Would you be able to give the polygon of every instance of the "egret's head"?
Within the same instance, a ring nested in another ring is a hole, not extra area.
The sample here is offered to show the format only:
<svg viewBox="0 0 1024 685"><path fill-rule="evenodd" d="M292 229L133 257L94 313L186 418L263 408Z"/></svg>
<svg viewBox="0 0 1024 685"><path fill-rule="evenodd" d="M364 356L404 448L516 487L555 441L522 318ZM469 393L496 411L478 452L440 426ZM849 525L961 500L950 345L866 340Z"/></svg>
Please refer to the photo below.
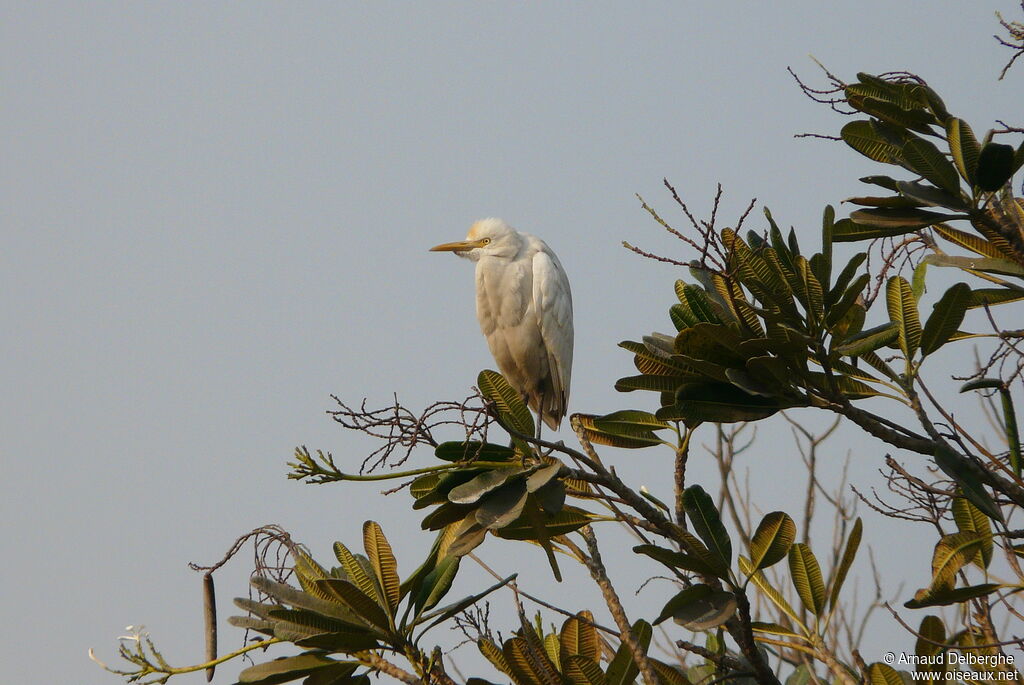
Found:
<svg viewBox="0 0 1024 685"><path fill-rule="evenodd" d="M519 252L522 240L521 235L501 219L493 218L486 218L473 223L468 232L466 240L438 245L432 248L431 251L450 251L461 257L476 261L485 256L512 258Z"/></svg>

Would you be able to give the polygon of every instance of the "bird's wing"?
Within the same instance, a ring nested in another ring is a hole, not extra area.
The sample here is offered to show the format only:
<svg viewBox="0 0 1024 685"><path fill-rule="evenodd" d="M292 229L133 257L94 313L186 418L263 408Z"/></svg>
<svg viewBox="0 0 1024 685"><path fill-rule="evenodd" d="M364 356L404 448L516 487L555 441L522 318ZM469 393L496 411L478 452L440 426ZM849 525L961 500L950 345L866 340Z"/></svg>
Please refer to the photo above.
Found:
<svg viewBox="0 0 1024 685"><path fill-rule="evenodd" d="M564 415L567 397L569 393L573 351L573 322L571 292L567 277L556 256L545 245L533 256L533 298L542 337L547 353L554 395L553 400L555 411L559 418Z"/></svg>

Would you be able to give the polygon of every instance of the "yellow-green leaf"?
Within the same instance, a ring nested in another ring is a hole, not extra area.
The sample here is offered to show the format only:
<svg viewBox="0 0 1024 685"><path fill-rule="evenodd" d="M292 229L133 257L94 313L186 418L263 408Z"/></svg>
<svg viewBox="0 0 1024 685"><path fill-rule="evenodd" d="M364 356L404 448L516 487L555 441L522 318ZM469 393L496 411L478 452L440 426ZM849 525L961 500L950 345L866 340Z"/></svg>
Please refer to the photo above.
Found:
<svg viewBox="0 0 1024 685"><path fill-rule="evenodd" d="M762 519L755 532L750 544L751 562L755 570L766 568L778 562L787 555L796 535L796 527L791 517L783 511L776 511L768 514Z"/></svg>
<svg viewBox="0 0 1024 685"><path fill-rule="evenodd" d="M805 543L795 543L789 550L789 562L793 584L805 608L815 615L820 615L825 606L826 593L820 567L814 554Z"/></svg>
<svg viewBox="0 0 1024 685"><path fill-rule="evenodd" d="M366 521L363 527L364 548L376 575L379 584L383 591L390 612L393 617L401 599L400 588L400 581L397 569L397 562L390 545L379 524L373 521Z"/></svg>
<svg viewBox="0 0 1024 685"><path fill-rule="evenodd" d="M890 319L897 327L899 345L905 356L910 359L920 346L921 338L921 327L915 299L910 284L901 276L893 276L887 281L886 296L886 302Z"/></svg>

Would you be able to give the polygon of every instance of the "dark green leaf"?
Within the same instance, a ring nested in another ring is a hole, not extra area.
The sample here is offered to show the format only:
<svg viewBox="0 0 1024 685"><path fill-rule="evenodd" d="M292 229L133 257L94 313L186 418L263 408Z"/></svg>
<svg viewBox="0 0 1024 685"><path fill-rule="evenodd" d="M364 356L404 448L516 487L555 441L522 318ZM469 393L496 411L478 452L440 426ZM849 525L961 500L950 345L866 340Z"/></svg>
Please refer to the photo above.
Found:
<svg viewBox="0 0 1024 685"><path fill-rule="evenodd" d="M277 659L244 669L238 676L238 682L247 684L270 685L289 682L308 675L319 669L340 663L323 655L310 653Z"/></svg>
<svg viewBox="0 0 1024 685"><path fill-rule="evenodd" d="M909 138L903 146L901 152L901 157L913 171L925 178L939 188L950 193L959 193L959 177L954 166L939 150L936 146L929 141L919 137L914 136Z"/></svg>
<svg viewBox="0 0 1024 685"><path fill-rule="evenodd" d="M545 519L543 524L546 537L551 538L566 534L578 529L592 520L592 515L584 510L566 504L561 511ZM536 531L534 525L529 521L521 518L494 532L499 538L517 540L532 540L536 538Z"/></svg>
<svg viewBox="0 0 1024 685"><path fill-rule="evenodd" d="M700 574L721 577L726 567L719 561L712 558L703 557L663 548L653 545L639 545L633 547L633 551L650 557L672 568L685 570Z"/></svg>
<svg viewBox="0 0 1024 685"><path fill-rule="evenodd" d="M1002 585L994 583L987 583L972 586L955 588L944 587L936 588L924 588L918 591L913 599L905 603L905 607L914 609L935 606L943 606L963 603L971 599L988 595L1000 589Z"/></svg>
<svg viewBox="0 0 1024 685"><path fill-rule="evenodd" d="M990 518L1003 522L1003 515L992 498L979 480L973 468L966 462L966 458L956 452L950 447L944 443L939 445L935 455L936 465L959 485L964 495L980 510Z"/></svg>
<svg viewBox="0 0 1024 685"><path fill-rule="evenodd" d="M476 520L485 529L499 529L515 521L521 514L526 503L528 495L525 478L518 477L513 479L482 497L475 513Z"/></svg>
<svg viewBox="0 0 1024 685"><path fill-rule="evenodd" d="M609 685L632 685L639 674L639 670L636 664L631 651L626 643L622 641L608 666L606 676ZM641 619L635 622L632 627L633 635L641 650L646 653L649 647L653 633L651 624Z"/></svg>
<svg viewBox="0 0 1024 685"><path fill-rule="evenodd" d="M859 180L864 183L880 186L894 192L898 190L896 180L888 176L880 175L870 175L872 176L861 177Z"/></svg>
<svg viewBox="0 0 1024 685"><path fill-rule="evenodd" d="M726 423L757 420L770 416L785 406L774 400L749 394L728 383L704 382L700 383L684 383L677 391L675 404L658 410L655 415L662 420L683 420L689 425L695 425L704 421Z"/></svg>
<svg viewBox="0 0 1024 685"><path fill-rule="evenodd" d="M963 320L971 299L971 289L967 284L961 282L950 287L935 304L932 312L926 322L921 335L921 351L923 355L931 354L943 346L959 328Z"/></svg>
<svg viewBox="0 0 1024 685"><path fill-rule="evenodd" d="M920 230L920 227L901 225L893 225L881 226L860 224L848 218L835 222L832 239L836 242L850 242L896 236Z"/></svg>
<svg viewBox="0 0 1024 685"><path fill-rule="evenodd" d="M417 614L422 611L431 609L438 604L449 591L458 571L461 557L455 556L447 556L437 564L436 568L425 577L422 587L415 601L415 605Z"/></svg>
<svg viewBox="0 0 1024 685"><path fill-rule="evenodd" d="M898 182L897 187L904 197L910 200L919 202L925 205L963 211L969 209L968 205L960 195L941 190L932 186L913 182Z"/></svg>
<svg viewBox="0 0 1024 685"><path fill-rule="evenodd" d="M715 554L725 567L731 566L732 550L731 541L712 499L699 485L692 485L683 492L683 504L687 517L691 522L694 529L707 546L710 551Z"/></svg>
<svg viewBox="0 0 1024 685"><path fill-rule="evenodd" d="M989 288L987 289L978 289L972 290L969 308L974 308L986 306L994 306L1005 303L1019 301L1024 299L1024 290L1018 290L1007 288Z"/></svg>
<svg viewBox="0 0 1024 685"><path fill-rule="evenodd" d="M511 461L515 456L515 451L507 446L490 443L482 443L478 441L450 441L439 444L435 450L435 456L439 459L450 462L469 461Z"/></svg>
<svg viewBox="0 0 1024 685"><path fill-rule="evenodd" d="M732 592L716 590L709 593L678 604L672 612L673 621L688 630L697 631L704 631L713 629L725 623L735 614L737 604L736 597ZM683 590L681 594L700 586L692 586Z"/></svg>
<svg viewBox="0 0 1024 685"><path fill-rule="evenodd" d="M523 472L519 466L485 471L467 482L452 489L448 494L448 500L455 504L473 504L477 502L486 494L500 487L510 478Z"/></svg>
<svg viewBox="0 0 1024 685"><path fill-rule="evenodd" d="M978 166L976 174L976 185L984 191L993 192L1001 189L1014 173L1015 151L1013 147L1003 144L989 142L981 149L978 159Z"/></svg>
<svg viewBox="0 0 1024 685"><path fill-rule="evenodd" d="M684 589L671 598L664 606L657 618L652 623L653 627L658 625L672 616L678 608L695 601L710 596L714 591L713 587L703 584L694 584Z"/></svg>
<svg viewBox="0 0 1024 685"><path fill-rule="evenodd" d="M884 230L897 229L906 232L919 229L953 218L950 215L917 208L898 209L894 208L870 208L856 210L850 214L850 219L860 225Z"/></svg>

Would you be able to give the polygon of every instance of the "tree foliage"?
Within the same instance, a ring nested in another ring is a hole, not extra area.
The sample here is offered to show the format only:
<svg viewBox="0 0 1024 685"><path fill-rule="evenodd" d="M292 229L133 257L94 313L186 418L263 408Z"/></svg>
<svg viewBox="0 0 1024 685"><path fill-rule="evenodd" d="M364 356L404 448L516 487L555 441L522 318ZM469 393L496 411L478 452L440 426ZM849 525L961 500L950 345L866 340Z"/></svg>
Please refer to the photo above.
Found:
<svg viewBox="0 0 1024 685"><path fill-rule="evenodd" d="M836 415L877 439L877 452L896 448L915 458L910 469L886 455L889 478L904 504L874 506L897 517L926 523L935 536L929 584L900 598L916 625L904 624L920 658L951 650L989 658L1020 642L1019 631L1005 629L1005 619L1021 616L1023 532L1012 527L1024 504L1020 440L1014 400L1022 385L1024 332L999 323L1024 295L1024 204L1011 185L1024 163L1019 128L982 132L954 114L927 82L909 73L867 74L810 93L850 116L838 139L882 167L860 181L871 189L846 201L857 208L840 218L832 206L824 208L819 236L782 229L767 209L763 229L742 231L747 213L732 228L716 228L718 199L710 221L697 221L667 183L694 232L678 231L644 202L652 216L698 253L682 267L664 332L622 342L636 369L615 384L622 393L655 393L658 406L652 413L628 406L606 415L573 414L577 447L535 439L533 416L500 373L480 372L478 402L457 405L465 440L437 441L436 423L394 410L394 420L341 407L353 426L384 438L390 455L396 445L432 449L432 463L412 470L380 463L372 476L340 472L329 455L298 448L290 477L313 483L391 479L405 482L423 529L435 535L432 550L417 566L397 557L380 525L367 520L359 546L335 543L335 560L317 560L288 540L291 579L264 572L253 577L254 598L239 599L231 624L264 637L237 652L187 669L170 668L144 634L122 643L121 654L136 670L117 671L131 680L162 682L179 672L202 669L269 644L290 643L295 653L242 669L239 683L363 684L376 671L406 682L455 683L431 630L453 622L476 629L471 638L498 678L521 685L682 684L733 678L750 682L901 682L895 668L862 660L851 632L844 641L836 627L857 611L842 589L862 544L863 522L838 505L836 544L813 541L788 512L774 511L743 527L732 503L685 479L692 435L701 430L725 437L721 464L729 464L743 427L798 407ZM517 624L505 640L497 637L480 617L479 602L511 587L521 597L513 574L467 597L450 598L453 582L477 546L510 543L540 546L555 579L562 580L560 564L579 563L599 587L614 626L608 627L585 607L561 606L561 627L530 619L520 605ZM596 532L607 525L626 525L640 541L632 550L656 574L666 575L678 585L657 616L629 618L602 561ZM604 446L671 453L675 501L668 505L622 481L597 450ZM990 356L961 372L962 393L979 397L996 421L996 432L965 426L934 389L948 373L936 359L951 346L966 351L982 342ZM672 620L676 653L661 659L651 647L654 627ZM993 658L975 670L1011 669ZM682 639L694 633L707 635L704 646ZM643 394L623 396L643 405ZM805 431L812 452L818 439Z"/></svg>

